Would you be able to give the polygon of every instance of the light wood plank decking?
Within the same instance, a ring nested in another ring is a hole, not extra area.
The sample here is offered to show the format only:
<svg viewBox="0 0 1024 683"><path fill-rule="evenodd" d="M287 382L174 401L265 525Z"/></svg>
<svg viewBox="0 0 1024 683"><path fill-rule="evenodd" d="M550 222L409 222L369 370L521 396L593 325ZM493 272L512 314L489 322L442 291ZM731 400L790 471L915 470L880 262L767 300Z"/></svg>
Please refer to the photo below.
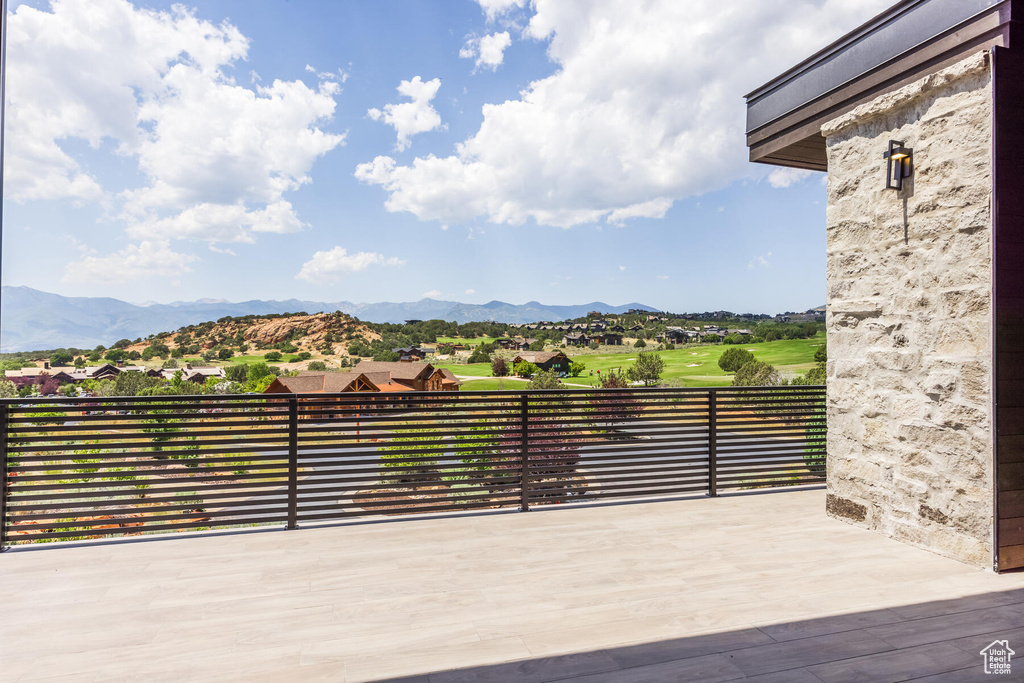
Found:
<svg viewBox="0 0 1024 683"><path fill-rule="evenodd" d="M356 681L406 677L419 681L605 681L726 680L812 682L886 680L985 681L979 650L994 639L1008 639L1021 656L1016 673L1024 680L1024 574L994 575L825 517L822 489L669 501L358 523L295 530L174 537L170 539L17 549L0 555L0 680L151 681Z"/></svg>

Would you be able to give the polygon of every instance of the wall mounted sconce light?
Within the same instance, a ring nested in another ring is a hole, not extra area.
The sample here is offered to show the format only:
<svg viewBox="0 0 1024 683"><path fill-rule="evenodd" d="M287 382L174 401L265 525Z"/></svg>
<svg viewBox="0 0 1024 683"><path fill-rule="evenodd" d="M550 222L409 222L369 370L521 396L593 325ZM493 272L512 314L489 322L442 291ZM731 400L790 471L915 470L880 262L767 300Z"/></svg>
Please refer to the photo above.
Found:
<svg viewBox="0 0 1024 683"><path fill-rule="evenodd" d="M912 177L913 171L913 150L905 146L903 142L890 140L888 150L882 155L887 163L886 189L902 190L904 178Z"/></svg>

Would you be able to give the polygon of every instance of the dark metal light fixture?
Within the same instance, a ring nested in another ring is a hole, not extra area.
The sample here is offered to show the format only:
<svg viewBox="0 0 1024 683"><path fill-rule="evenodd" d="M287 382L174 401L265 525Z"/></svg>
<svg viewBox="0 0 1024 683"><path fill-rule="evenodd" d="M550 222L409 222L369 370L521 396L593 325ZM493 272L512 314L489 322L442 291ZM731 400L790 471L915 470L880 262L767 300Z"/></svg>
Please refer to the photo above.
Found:
<svg viewBox="0 0 1024 683"><path fill-rule="evenodd" d="M903 142L890 140L888 149L882 156L887 161L886 189L903 190L903 179L911 176L913 172L913 150L905 146Z"/></svg>

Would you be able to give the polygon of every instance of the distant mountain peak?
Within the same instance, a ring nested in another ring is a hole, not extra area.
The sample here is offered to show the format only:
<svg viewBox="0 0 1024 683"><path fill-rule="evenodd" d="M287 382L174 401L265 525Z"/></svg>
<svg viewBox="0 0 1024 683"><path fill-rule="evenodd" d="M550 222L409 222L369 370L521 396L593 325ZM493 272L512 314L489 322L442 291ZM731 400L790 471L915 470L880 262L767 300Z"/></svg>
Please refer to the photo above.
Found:
<svg viewBox="0 0 1024 683"><path fill-rule="evenodd" d="M122 338L132 339L175 330L184 326L217 320L221 317L305 312L310 314L339 311L373 323L400 323L408 319L440 319L462 323L477 321L520 323L581 317L594 310L612 314L623 313L632 308L657 309L636 303L613 307L598 301L580 305L547 305L534 301L519 305L496 300L481 305L424 298L417 302L352 303L347 301L319 302L290 299L279 301L252 300L234 303L221 299L208 298L187 302L134 304L111 298L85 297L66 297L21 286L3 286L3 312L0 350L5 352L55 349L61 347L92 348L100 344L108 346Z"/></svg>

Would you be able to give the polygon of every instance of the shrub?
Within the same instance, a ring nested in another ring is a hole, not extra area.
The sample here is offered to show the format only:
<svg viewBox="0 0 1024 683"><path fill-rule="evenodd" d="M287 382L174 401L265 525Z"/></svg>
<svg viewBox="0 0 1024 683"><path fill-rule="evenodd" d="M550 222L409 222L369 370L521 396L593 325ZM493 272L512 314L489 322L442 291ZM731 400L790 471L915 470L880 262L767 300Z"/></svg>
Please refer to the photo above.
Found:
<svg viewBox="0 0 1024 683"><path fill-rule="evenodd" d="M568 374L572 377L579 377L586 368L586 364L581 361L571 361L569 368Z"/></svg>
<svg viewBox="0 0 1024 683"><path fill-rule="evenodd" d="M463 456L463 462L479 472L493 472L497 476L507 477L519 471L521 466L521 426L518 419L500 422L480 422L470 428L471 432L456 437L457 442L467 443L460 450ZM543 429L530 438L528 454L531 475L552 477L573 475L576 471L581 441L578 435L539 410L531 410L528 420L529 429ZM564 495L564 489L552 488L550 495Z"/></svg>
<svg viewBox="0 0 1024 683"><path fill-rule="evenodd" d="M306 368L310 371L326 371L327 369L326 363L323 361L311 361Z"/></svg>
<svg viewBox="0 0 1024 683"><path fill-rule="evenodd" d="M504 377L509 375L509 364L507 360L500 356L495 356L491 361L492 376L497 377Z"/></svg>
<svg viewBox="0 0 1024 683"><path fill-rule="evenodd" d="M611 428L614 423L626 421L639 415L644 408L633 393L624 392L603 392L595 394L590 401L592 415L591 420L595 425ZM629 389L630 382L624 373L611 370L598 376L602 389Z"/></svg>
<svg viewBox="0 0 1024 683"><path fill-rule="evenodd" d="M549 370L545 371L537 371L533 376L528 386L530 390L543 390L556 389L560 387L560 382L557 375L554 371Z"/></svg>
<svg viewBox="0 0 1024 683"><path fill-rule="evenodd" d="M437 437L432 429L410 429L401 431L396 431L387 444L379 447L383 479L383 483L394 483L396 475L399 482L422 480L424 476L436 475L437 458L441 455ZM406 458L424 458L409 462Z"/></svg>
<svg viewBox="0 0 1024 683"><path fill-rule="evenodd" d="M280 361L283 355L278 351L274 350L269 352L264 355L264 359L271 362Z"/></svg>
<svg viewBox="0 0 1024 683"><path fill-rule="evenodd" d="M814 358L815 362L822 363L827 362L827 346L823 344L815 350Z"/></svg>
<svg viewBox="0 0 1024 683"><path fill-rule="evenodd" d="M775 368L766 362L754 360L745 364L738 369L733 379L732 386L775 386L781 383L779 375Z"/></svg>
<svg viewBox="0 0 1024 683"><path fill-rule="evenodd" d="M66 349L56 349L51 355L49 360L52 366L56 367L65 366L73 361L73 355Z"/></svg>
<svg viewBox="0 0 1024 683"><path fill-rule="evenodd" d="M734 373L747 363L755 360L753 354L741 348L728 348L718 360L719 367L725 372L730 373Z"/></svg>
<svg viewBox="0 0 1024 683"><path fill-rule="evenodd" d="M795 385L822 385L827 383L826 363L822 362L815 367L809 370L802 376L793 378L791 383Z"/></svg>
<svg viewBox="0 0 1024 683"><path fill-rule="evenodd" d="M470 363L487 363L491 361L491 355L484 344L480 344L474 349L467 362Z"/></svg>
<svg viewBox="0 0 1024 683"><path fill-rule="evenodd" d="M660 356L653 352L639 352L635 363L627 369L626 374L627 378L632 382L641 382L646 386L654 386L659 382L661 374L664 368L664 361Z"/></svg>
<svg viewBox="0 0 1024 683"><path fill-rule="evenodd" d="M638 338L634 344L634 348L645 348L647 345L643 338Z"/></svg>
<svg viewBox="0 0 1024 683"><path fill-rule="evenodd" d="M826 431L826 416L824 406L815 407L813 416L805 428L805 437L809 444L804 448L803 459L805 464L812 473L823 474L826 468L826 452L824 444L819 441L824 438Z"/></svg>
<svg viewBox="0 0 1024 683"><path fill-rule="evenodd" d="M514 366L514 373L520 377L529 377L538 372L539 368L534 364L526 361L522 361Z"/></svg>
<svg viewBox="0 0 1024 683"><path fill-rule="evenodd" d="M218 352L217 356L219 360L223 361L228 360L233 357L234 353L230 348L221 348Z"/></svg>
<svg viewBox="0 0 1024 683"><path fill-rule="evenodd" d="M243 363L228 366L225 370L225 377L228 381L240 383L245 383L247 379L249 367Z"/></svg>

